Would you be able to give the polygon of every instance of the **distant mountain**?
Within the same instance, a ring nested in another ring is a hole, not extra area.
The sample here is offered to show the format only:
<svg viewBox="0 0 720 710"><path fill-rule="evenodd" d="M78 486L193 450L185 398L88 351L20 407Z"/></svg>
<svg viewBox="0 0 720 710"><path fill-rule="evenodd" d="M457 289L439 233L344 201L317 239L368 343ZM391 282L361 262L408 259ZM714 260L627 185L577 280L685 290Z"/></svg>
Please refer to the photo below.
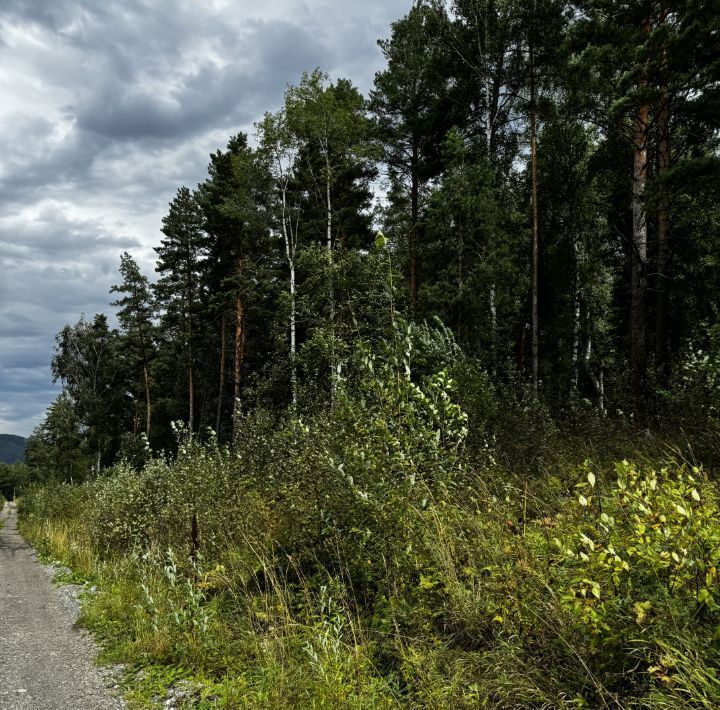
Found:
<svg viewBox="0 0 720 710"><path fill-rule="evenodd" d="M26 440L20 436L5 434L0 434L0 463L14 463L24 461L24 452Z"/></svg>

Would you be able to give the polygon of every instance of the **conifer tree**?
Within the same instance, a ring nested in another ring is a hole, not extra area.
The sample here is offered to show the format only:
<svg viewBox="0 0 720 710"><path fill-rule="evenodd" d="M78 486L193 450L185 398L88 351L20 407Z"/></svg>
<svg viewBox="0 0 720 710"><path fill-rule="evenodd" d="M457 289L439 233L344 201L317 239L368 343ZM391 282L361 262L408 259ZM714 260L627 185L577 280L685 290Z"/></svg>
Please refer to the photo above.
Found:
<svg viewBox="0 0 720 710"><path fill-rule="evenodd" d="M142 387L145 399L145 435L150 437L152 410L150 372L150 364L154 354L154 326L155 311L153 298L147 277L142 274L136 262L131 255L126 252L121 255L120 272L123 282L112 287L111 292L123 295L110 305L119 307L118 318L124 334L124 344L129 351L133 368L136 362L142 373Z"/></svg>
<svg viewBox="0 0 720 710"><path fill-rule="evenodd" d="M156 296L163 309L161 324L168 337L168 346L178 351L186 373L188 429L192 432L195 426L195 374L196 352L203 287L201 274L205 264L206 240L202 230L202 215L195 196L187 187L181 187L170 205L168 215L163 218L163 238L160 246L155 249L158 255L156 270L161 276L154 288Z"/></svg>
<svg viewBox="0 0 720 710"><path fill-rule="evenodd" d="M403 19L393 22L390 38L378 42L388 66L376 74L369 105L375 117L377 134L382 146L382 159L386 166L390 185L390 198L396 213L402 217L402 240L407 254L410 309L416 309L419 284L420 223L423 206L427 198L428 182L439 174L441 146L454 118L459 118L451 109L448 93L449 53L446 47L435 39L438 29L446 19L443 8L435 10L426 4L416 4Z"/></svg>

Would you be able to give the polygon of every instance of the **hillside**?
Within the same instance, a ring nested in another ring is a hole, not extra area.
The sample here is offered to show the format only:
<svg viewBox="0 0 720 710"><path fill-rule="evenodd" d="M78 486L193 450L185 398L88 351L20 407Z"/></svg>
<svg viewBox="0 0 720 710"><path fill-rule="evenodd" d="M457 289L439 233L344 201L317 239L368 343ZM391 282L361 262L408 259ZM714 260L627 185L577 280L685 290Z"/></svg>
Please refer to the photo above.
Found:
<svg viewBox="0 0 720 710"><path fill-rule="evenodd" d="M24 461L25 438L20 436L5 434L0 434L0 463L14 463Z"/></svg>

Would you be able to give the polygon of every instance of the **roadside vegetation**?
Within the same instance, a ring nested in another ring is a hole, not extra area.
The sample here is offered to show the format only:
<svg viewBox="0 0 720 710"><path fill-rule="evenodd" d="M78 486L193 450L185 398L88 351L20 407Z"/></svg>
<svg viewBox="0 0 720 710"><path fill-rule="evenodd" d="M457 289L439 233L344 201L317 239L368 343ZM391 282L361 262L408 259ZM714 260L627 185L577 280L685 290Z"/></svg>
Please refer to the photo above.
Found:
<svg viewBox="0 0 720 710"><path fill-rule="evenodd" d="M707 709L720 707L720 526L715 468L720 460L720 201L719 2L424 1L416 2L378 45L386 61L366 97L347 79L307 71L255 125L252 137L240 132L210 157L206 178L194 189L179 187L163 220L153 280L133 255L124 252L112 295L117 321L103 313L69 324L57 335L51 373L63 389L26 444L27 468L3 469L0 492L11 496L12 475L23 473L20 527L41 552L70 566L70 579L88 582L82 621L103 640L105 661L125 663L134 706L289 708Z"/></svg>
<svg viewBox="0 0 720 710"><path fill-rule="evenodd" d="M178 454L151 458L140 468L123 461L84 485L56 483L28 492L21 501L22 532L43 552L64 562L95 591L86 595L82 621L103 639L105 661L128 664L135 707L150 707L181 679L192 680L194 707L207 707L710 708L718 706L720 520L716 485L680 451L648 435L635 439L589 410L561 433L537 401L506 389L500 392L445 351L447 368L425 376L413 367L429 344L437 357L448 344L445 331L411 328L381 355L359 354L353 381L339 380L335 409L309 418L260 411L243 418L235 447L220 446L212 436L202 442L178 426ZM519 420L536 422L534 431L497 428ZM632 461L616 459L620 451L632 452ZM504 449L493 443L505 439L515 446ZM596 432L595 445L582 432Z"/></svg>

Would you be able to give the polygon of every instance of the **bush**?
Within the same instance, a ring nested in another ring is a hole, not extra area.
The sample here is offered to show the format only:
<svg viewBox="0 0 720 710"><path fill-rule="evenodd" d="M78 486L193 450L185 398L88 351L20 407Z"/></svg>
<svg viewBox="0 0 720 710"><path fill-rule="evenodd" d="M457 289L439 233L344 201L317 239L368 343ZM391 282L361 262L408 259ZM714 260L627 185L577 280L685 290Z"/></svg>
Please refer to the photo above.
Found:
<svg viewBox="0 0 720 710"><path fill-rule="evenodd" d="M578 510L568 512L563 538L555 537L554 542L562 556L561 574L562 602L573 614L591 641L602 664L625 674L640 663L646 675L645 683L655 680L676 689L681 678L674 678L674 662L667 649L669 638L692 637L692 649L711 649L720 641L720 616L718 567L720 563L720 514L717 491L700 470L674 466L643 470L625 461L616 465L617 479L606 482L606 493L596 492L599 483L589 469L578 499ZM708 660L717 658L713 650L708 654L698 653L700 666L709 667Z"/></svg>
<svg viewBox="0 0 720 710"><path fill-rule="evenodd" d="M178 427L178 452L174 459L154 458L138 469L124 461L82 486L54 485L30 490L21 501L22 528L41 547L93 580L100 590L85 605L84 622L104 637L110 658L147 669L135 692L141 704L181 677L198 685L197 701L228 707L442 707L475 708L716 707L720 700L717 678L720 614L720 501L715 486L698 467L619 464L613 469L572 461L578 450L562 445L546 410L518 384L496 386L470 362L433 373L430 366L453 348L441 330L406 328L384 348L359 350L352 365L339 372L334 407L312 417L256 411L242 419L234 448L221 447L211 436L205 443ZM547 457L530 465L532 440ZM456 399L468 404L467 416Z"/></svg>

